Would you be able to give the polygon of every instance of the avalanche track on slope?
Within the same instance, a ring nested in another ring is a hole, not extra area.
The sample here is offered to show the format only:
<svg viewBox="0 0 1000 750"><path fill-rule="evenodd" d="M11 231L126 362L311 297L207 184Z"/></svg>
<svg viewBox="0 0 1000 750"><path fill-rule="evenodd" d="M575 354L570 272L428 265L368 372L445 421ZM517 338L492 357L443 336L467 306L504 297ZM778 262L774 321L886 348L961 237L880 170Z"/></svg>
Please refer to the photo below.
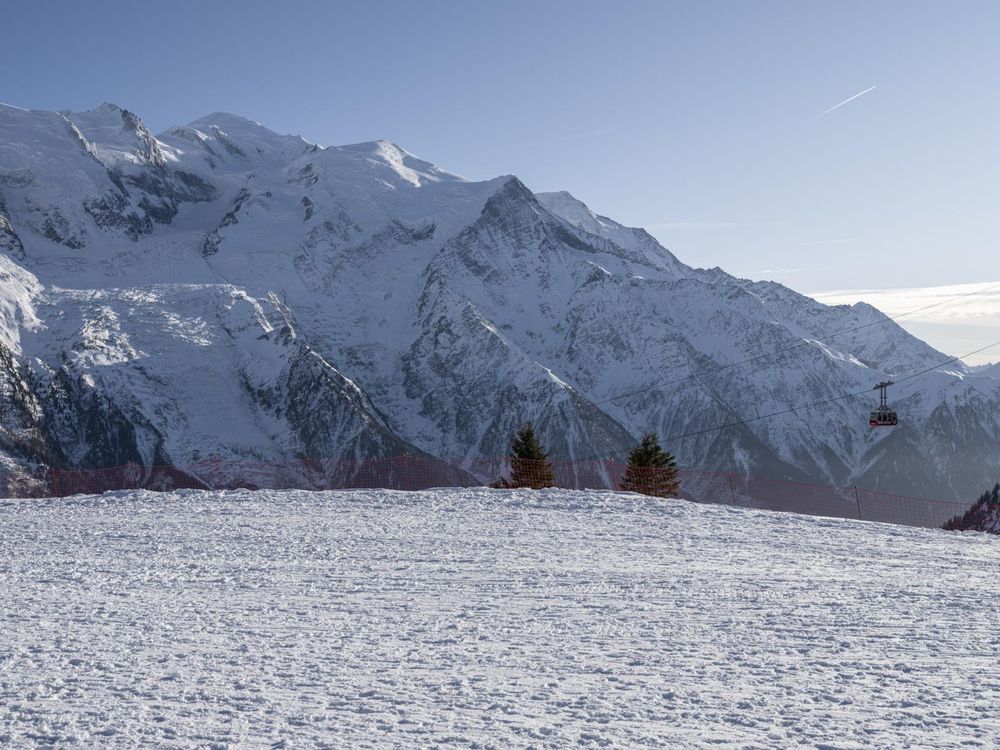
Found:
<svg viewBox="0 0 1000 750"><path fill-rule="evenodd" d="M0 503L0 596L4 602L0 656L0 744L78 746L458 746L856 747L989 745L999 741L997 647L999 545L990 537L738 510L610 493L474 490L339 492L122 493L93 497Z"/></svg>

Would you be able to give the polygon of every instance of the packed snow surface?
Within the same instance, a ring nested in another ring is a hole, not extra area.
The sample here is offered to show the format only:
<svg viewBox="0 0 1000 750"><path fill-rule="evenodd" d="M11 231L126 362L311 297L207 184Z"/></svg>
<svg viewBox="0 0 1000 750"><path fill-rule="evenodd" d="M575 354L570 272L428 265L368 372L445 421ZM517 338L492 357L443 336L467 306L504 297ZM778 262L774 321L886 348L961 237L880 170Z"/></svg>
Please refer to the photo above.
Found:
<svg viewBox="0 0 1000 750"><path fill-rule="evenodd" d="M738 747L984 747L1000 742L998 645L1000 550L997 538L662 501L612 493L475 489L399 493L387 491L330 492L124 493L56 500L17 500L0 503L0 745L221 747L556 746Z"/></svg>

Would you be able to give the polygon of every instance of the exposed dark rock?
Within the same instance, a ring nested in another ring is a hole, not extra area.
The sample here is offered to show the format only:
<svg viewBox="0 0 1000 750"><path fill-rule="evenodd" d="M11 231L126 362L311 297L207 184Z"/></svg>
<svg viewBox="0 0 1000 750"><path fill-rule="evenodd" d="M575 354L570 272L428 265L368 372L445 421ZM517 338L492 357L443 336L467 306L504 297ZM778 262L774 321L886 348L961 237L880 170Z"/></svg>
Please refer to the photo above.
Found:
<svg viewBox="0 0 1000 750"><path fill-rule="evenodd" d="M222 236L221 232L224 228L238 224L239 220L238 215L244 204L251 197L251 193L248 189L242 188L229 211L221 219L216 229L211 232L206 239L203 245L203 255L207 257L217 253L222 240Z"/></svg>
<svg viewBox="0 0 1000 750"><path fill-rule="evenodd" d="M8 347L0 343L0 454L25 465L40 465L50 459L42 409L33 386L14 354Z"/></svg>
<svg viewBox="0 0 1000 750"><path fill-rule="evenodd" d="M243 159L247 159L246 153L238 146L217 126L212 126L213 134L226 151L230 156L236 156Z"/></svg>
<svg viewBox="0 0 1000 750"><path fill-rule="evenodd" d="M312 163L308 163L297 172L295 176L289 179L289 182L301 184L308 187L314 185L318 180L318 176Z"/></svg>
<svg viewBox="0 0 1000 750"><path fill-rule="evenodd" d="M137 408L116 402L107 392L73 375L65 366L57 370L42 398L42 404L49 428L48 434L53 452L64 456L67 463L78 468L99 468L119 466L129 463L144 464L170 464L170 459L163 449L163 437ZM140 443L147 448L140 449Z"/></svg>
<svg viewBox="0 0 1000 750"><path fill-rule="evenodd" d="M123 131L134 131L142 145L141 156L146 163L157 168L165 168L166 160L155 137L149 132L138 116L126 109L121 109L121 116L123 123Z"/></svg>
<svg viewBox="0 0 1000 750"><path fill-rule="evenodd" d="M127 211L130 202L120 193L113 192L97 198L85 200L84 205L85 210L92 218L97 226L102 229L116 229L122 231L129 239L136 240L141 236L152 232L153 222L148 211L142 217L134 211Z"/></svg>
<svg viewBox="0 0 1000 750"><path fill-rule="evenodd" d="M33 171L26 168L4 172L0 170L0 186L3 186L16 189L23 189L32 185L35 179L35 175Z"/></svg>
<svg viewBox="0 0 1000 750"><path fill-rule="evenodd" d="M84 239L81 235L74 232L68 220L56 206L41 210L42 218L41 235L48 239L73 249L82 249L86 244Z"/></svg>
<svg viewBox="0 0 1000 750"><path fill-rule="evenodd" d="M0 194L0 252L6 253L18 260L23 260L25 256L22 242L10 222L3 196L4 195Z"/></svg>

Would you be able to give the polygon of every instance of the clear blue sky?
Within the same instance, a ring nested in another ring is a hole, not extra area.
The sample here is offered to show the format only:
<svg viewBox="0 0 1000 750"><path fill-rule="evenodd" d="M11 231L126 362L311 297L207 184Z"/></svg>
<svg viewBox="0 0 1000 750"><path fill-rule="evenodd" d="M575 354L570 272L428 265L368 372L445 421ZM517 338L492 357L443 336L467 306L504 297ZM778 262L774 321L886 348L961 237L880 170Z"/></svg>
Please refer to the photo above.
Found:
<svg viewBox="0 0 1000 750"><path fill-rule="evenodd" d="M384 138L471 179L514 172L534 190L568 189L594 208L627 224L646 226L685 261L758 278L775 278L805 292L850 287L913 286L1000 279L1000 50L1000 3L774 1L602 2L547 0L504 2L215 2L14 2L4 6L0 101L35 109L87 109L107 99L136 111L154 132L217 110L235 112L326 145ZM820 118L819 113L873 85L878 88Z"/></svg>

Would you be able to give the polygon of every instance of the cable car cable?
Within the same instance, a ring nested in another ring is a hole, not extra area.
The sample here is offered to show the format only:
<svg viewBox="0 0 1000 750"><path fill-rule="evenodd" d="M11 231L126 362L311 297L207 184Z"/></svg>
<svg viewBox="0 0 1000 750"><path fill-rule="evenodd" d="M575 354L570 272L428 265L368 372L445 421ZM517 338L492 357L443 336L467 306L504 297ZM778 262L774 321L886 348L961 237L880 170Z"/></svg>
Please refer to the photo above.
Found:
<svg viewBox="0 0 1000 750"><path fill-rule="evenodd" d="M854 393L845 394L831 398L804 404L798 406L748 418L706 429L666 437L663 442L667 443L671 441L683 439L748 424L753 422L793 413L798 409L804 409L836 402L869 394L872 389L866 388L865 390ZM918 377L957 361L1000 345L1000 340L986 346L959 356L953 357L926 369L897 378L893 383L898 383Z"/></svg>
<svg viewBox="0 0 1000 750"><path fill-rule="evenodd" d="M770 352L705 370L696 371L688 375L670 381L655 381L633 391L623 393L601 400L591 401L592 405L599 406L635 394L645 392L650 386L666 386L693 379L705 373L711 374L759 360L763 360L805 346L812 345L811 341L803 340ZM827 339L885 324L937 307L943 306L968 297L1000 289L1000 283L985 288L959 295L905 312L895 316L886 316L879 320L834 332ZM740 420L717 427L686 434L671 436L665 440L678 440L751 422L796 412L794 408ZM952 358L916 374L897 378L897 383L986 350L1000 344L996 342L980 349ZM459 302L462 306L469 305L478 309L470 299L459 295L446 287L441 286L437 290ZM866 390L855 394L848 394L824 401L803 405L795 408L806 408L864 395L870 391ZM434 450L438 453L465 441L455 440L438 447Z"/></svg>
<svg viewBox="0 0 1000 750"><path fill-rule="evenodd" d="M645 392L652 386L667 386L693 379L704 373L712 374L760 360L766 360L780 354L800 348L812 345L813 341L804 339L795 343L763 354L694 373L673 380L659 381L654 381L632 391L628 391L599 401L591 401L595 405L602 405L623 398ZM888 316L876 321L852 328L844 329L835 332L826 337L827 340L839 336L896 321L900 319L974 295L1000 289L1000 284L960 295L912 310L893 317Z"/></svg>

